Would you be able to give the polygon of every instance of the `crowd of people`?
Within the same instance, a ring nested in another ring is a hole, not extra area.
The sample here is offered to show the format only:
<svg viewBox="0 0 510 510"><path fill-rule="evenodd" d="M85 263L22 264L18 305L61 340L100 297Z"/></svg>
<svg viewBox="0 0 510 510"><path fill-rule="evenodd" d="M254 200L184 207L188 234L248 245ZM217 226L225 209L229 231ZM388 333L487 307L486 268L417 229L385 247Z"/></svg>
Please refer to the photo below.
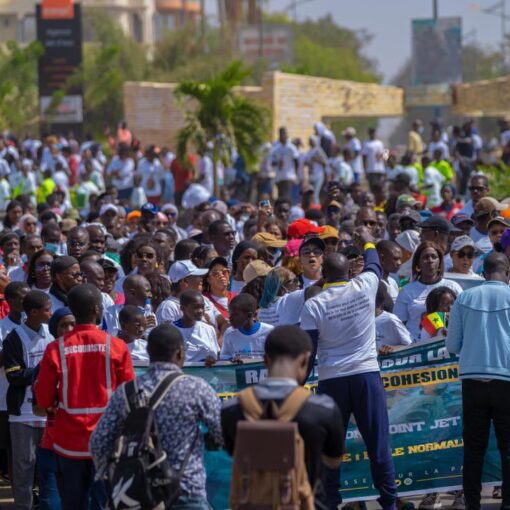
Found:
<svg viewBox="0 0 510 510"><path fill-rule="evenodd" d="M136 378L138 392L150 396L164 377L190 363L210 367L222 362L237 364L264 357L269 378L257 386L254 395L262 402L284 402L317 364L319 387L294 418L304 441L307 472L317 508L336 509L340 502L340 467L347 425L352 415L366 445L373 479L382 509L410 508L411 503L398 499L384 390L379 373L378 357L406 346L444 336L450 352L459 354L464 406L464 492L456 491L453 510L480 509L481 472L491 421L495 423L502 460L502 485L494 490L504 509L510 505L510 372L509 313L510 200L492 196L488 178L476 167L485 146L472 120L449 131L434 122L429 143L425 143L422 122L413 123L405 153L387 150L372 128L363 144L352 127L345 129L340 142L323 123L315 123L307 151L281 127L278 140L261 148L261 165L247 193L244 166L237 161L230 170L214 164L209 152L181 161L170 151L151 145L144 151L124 122L104 148L89 137L81 145L72 135L17 139L12 135L0 137L0 211L5 211L0 236L0 364L0 472L11 481L16 509L106 509L107 491L104 482L115 441L130 411L120 387L134 378L133 364L148 364L147 372ZM178 377L155 411L162 446L175 470L181 470L180 495L173 508L208 509L203 458L204 444L235 452L237 423L245 418L238 398L222 404L210 386L202 378ZM429 510L441 507L441 494L425 494L419 508ZM501 148L504 155L510 140L510 126L501 123ZM209 429L205 437L198 432L200 422ZM220 196L214 196L215 180L220 184ZM257 193L257 206L246 199Z"/></svg>

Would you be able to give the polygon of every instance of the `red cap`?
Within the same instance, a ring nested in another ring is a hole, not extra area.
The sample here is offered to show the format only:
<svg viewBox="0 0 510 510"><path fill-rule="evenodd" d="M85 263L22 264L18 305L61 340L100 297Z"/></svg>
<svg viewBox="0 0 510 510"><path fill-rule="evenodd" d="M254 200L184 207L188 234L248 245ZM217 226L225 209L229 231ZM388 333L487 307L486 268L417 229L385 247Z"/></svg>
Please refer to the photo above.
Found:
<svg viewBox="0 0 510 510"><path fill-rule="evenodd" d="M289 239L297 238L300 239L304 238L306 235L311 233L318 234L322 234L324 231L324 227L318 227L306 219L298 219L289 225L288 230L288 235Z"/></svg>

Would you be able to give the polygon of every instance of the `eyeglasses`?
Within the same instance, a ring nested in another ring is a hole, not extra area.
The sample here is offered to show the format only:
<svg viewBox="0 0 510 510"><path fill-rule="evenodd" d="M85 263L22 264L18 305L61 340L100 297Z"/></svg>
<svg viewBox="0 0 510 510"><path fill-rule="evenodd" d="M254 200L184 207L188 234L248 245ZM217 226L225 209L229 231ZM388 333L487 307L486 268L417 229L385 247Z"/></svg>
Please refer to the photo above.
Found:
<svg viewBox="0 0 510 510"><path fill-rule="evenodd" d="M235 233L232 229L232 231L227 231L223 232L223 235L226 237L235 237Z"/></svg>
<svg viewBox="0 0 510 510"><path fill-rule="evenodd" d="M223 276L227 276L231 273L230 272L228 269L225 269L221 270L217 270L210 273L211 276L217 278Z"/></svg>
<svg viewBox="0 0 510 510"><path fill-rule="evenodd" d="M471 186L468 188L470 192L484 192L487 188L484 186Z"/></svg>
<svg viewBox="0 0 510 510"><path fill-rule="evenodd" d="M75 240L72 240L68 242L71 247L85 247L87 243Z"/></svg>
<svg viewBox="0 0 510 510"><path fill-rule="evenodd" d="M319 248L315 248L317 249L307 250L305 249L301 251L301 255L306 257L313 256L311 255L318 257L323 255L323 251Z"/></svg>
<svg viewBox="0 0 510 510"><path fill-rule="evenodd" d="M155 254L153 253L141 252L137 252L136 255L138 258L143 259L145 258L149 260L153 260L155 258Z"/></svg>
<svg viewBox="0 0 510 510"><path fill-rule="evenodd" d="M68 276L74 279L74 280L81 279L84 277L84 273L82 272L76 272L72 273L67 273L66 276Z"/></svg>
<svg viewBox="0 0 510 510"><path fill-rule="evenodd" d="M457 254L459 258L467 258L471 259L474 258L474 252L469 250L470 251L465 251L461 250Z"/></svg>
<svg viewBox="0 0 510 510"><path fill-rule="evenodd" d="M35 268L36 270L41 271L47 268L50 268L52 264L51 262L38 262L37 264L36 262Z"/></svg>
<svg viewBox="0 0 510 510"><path fill-rule="evenodd" d="M364 220L366 221L361 221L361 224L364 226L369 227L373 227L377 225L377 221L373 220Z"/></svg>

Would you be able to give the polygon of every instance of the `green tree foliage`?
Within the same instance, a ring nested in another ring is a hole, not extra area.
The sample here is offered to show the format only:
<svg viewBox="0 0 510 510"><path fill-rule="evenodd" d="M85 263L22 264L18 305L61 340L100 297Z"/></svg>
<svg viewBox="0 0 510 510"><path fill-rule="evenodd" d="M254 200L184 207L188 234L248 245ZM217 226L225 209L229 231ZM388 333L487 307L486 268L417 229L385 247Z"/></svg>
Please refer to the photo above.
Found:
<svg viewBox="0 0 510 510"><path fill-rule="evenodd" d="M206 152L208 143L212 143L212 156L214 164L214 181L216 194L218 185L217 174L217 164L220 160L226 165L230 164L231 149L234 145L249 167L255 163L258 150L266 139L267 133L267 113L264 108L245 98L235 94L234 90L249 74L240 61L234 61L223 70L204 82L196 80L184 80L177 87L176 94L181 100L186 109L186 117L185 124L178 136L177 155L183 161L191 144L202 154Z"/></svg>
<svg viewBox="0 0 510 510"><path fill-rule="evenodd" d="M37 63L38 58L43 52L43 46L38 42L34 42L23 48L19 47L15 42L11 41L0 47L0 131L8 129L17 132L36 122L38 114Z"/></svg>

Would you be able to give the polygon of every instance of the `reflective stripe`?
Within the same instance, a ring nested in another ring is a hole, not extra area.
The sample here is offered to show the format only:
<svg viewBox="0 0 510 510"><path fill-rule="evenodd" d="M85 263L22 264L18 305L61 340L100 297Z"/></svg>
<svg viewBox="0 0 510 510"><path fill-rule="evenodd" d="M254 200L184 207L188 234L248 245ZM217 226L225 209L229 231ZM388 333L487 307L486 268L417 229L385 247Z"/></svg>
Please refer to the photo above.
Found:
<svg viewBox="0 0 510 510"><path fill-rule="evenodd" d="M106 407L84 408L68 408L66 409L62 403L59 403L59 408L63 409L64 410L69 414L73 415L86 414L98 414L103 413L106 409Z"/></svg>
<svg viewBox="0 0 510 510"><path fill-rule="evenodd" d="M68 394L69 378L66 360L64 342L64 338L60 337L58 340L63 378L63 402L59 403L59 407L71 415L88 414L97 414L104 413L106 407L78 408L70 408L68 401ZM110 362L111 354L111 336L107 335L106 339L105 360L106 382L107 395L109 400L112 394L112 389L111 366Z"/></svg>
<svg viewBox="0 0 510 510"><path fill-rule="evenodd" d="M111 352L111 336L108 334L106 338L106 351L105 355L106 371L106 384L107 390L108 400L111 398L112 392L111 366L110 362Z"/></svg>
<svg viewBox="0 0 510 510"><path fill-rule="evenodd" d="M59 346L59 352L61 361L61 365L63 378L63 400L62 405L65 410L69 409L68 408L68 374L66 361L65 354L64 343L64 339L62 335L58 340Z"/></svg>
<svg viewBox="0 0 510 510"><path fill-rule="evenodd" d="M66 455L77 457L81 457L90 458L91 456L90 452L72 451L59 446L58 444L54 443L53 442L53 447L56 451Z"/></svg>

